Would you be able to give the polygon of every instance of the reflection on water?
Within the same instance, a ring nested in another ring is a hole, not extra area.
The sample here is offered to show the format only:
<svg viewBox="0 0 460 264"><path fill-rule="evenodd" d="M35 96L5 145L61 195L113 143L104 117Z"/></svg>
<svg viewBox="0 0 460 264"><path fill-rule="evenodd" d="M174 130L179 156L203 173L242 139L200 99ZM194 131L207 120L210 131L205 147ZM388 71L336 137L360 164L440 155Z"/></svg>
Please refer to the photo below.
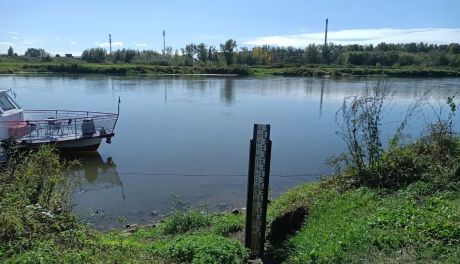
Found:
<svg viewBox="0 0 460 264"><path fill-rule="evenodd" d="M224 85L225 86L221 87L220 97L221 95L221 100L227 105L231 105L233 102L235 98L233 85L233 80L232 78L228 78L224 80Z"/></svg>
<svg viewBox="0 0 460 264"><path fill-rule="evenodd" d="M83 152L67 153L62 155L62 158L69 161L76 160L81 164L70 170L70 177L78 183L76 187L76 192L83 192L96 190L106 188L121 187L121 195L124 200L125 196L123 190L123 184L117 171L117 167L111 156L104 160L97 151L93 152Z"/></svg>
<svg viewBox="0 0 460 264"><path fill-rule="evenodd" d="M270 187L272 196L277 196L292 186L307 181L318 180L320 176L329 174L332 170L323 162L330 156L344 151L343 144L336 134L335 116L345 97L356 94L364 88L368 79L264 78L143 77L77 76L60 76L50 75L30 76L4 75L0 78L0 89L12 88L18 93L17 100L26 109L55 109L88 110L104 112L116 112L118 95L121 99L121 111L112 145L102 144L98 153L72 155L82 161L83 167L72 171L72 176L81 180L74 194L75 212L85 220L88 210L103 212L108 218L98 219L95 223L97 227L103 228L116 226L118 216L126 216L129 222L145 223L157 220L173 208L175 196L195 206L207 203L210 209L225 210L245 206L246 184L249 144L254 123L271 123L272 151ZM396 92L389 112L383 121L388 128L384 132L383 138L392 134L392 127L397 126L410 102L422 96L427 89L433 88L437 96L450 96L460 89L460 79L391 79ZM423 120L414 117L415 124L409 125L407 132L417 136Z"/></svg>
<svg viewBox="0 0 460 264"><path fill-rule="evenodd" d="M320 117L322 115L323 99L324 95L325 81L323 78L321 81L321 91L320 100L319 113Z"/></svg>

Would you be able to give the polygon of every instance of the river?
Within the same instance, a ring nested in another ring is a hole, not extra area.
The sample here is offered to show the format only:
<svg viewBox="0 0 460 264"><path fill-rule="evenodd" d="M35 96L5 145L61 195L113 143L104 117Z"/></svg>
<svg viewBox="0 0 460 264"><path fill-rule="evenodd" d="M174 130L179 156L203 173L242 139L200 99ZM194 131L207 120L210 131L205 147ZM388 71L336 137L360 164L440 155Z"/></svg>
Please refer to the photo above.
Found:
<svg viewBox="0 0 460 264"><path fill-rule="evenodd" d="M16 99L24 109L56 109L116 112L118 97L121 97L121 112L112 144L103 143L96 153L77 153L65 157L82 159L82 167L72 171L69 176L79 181L74 190L75 211L82 221L87 221L100 230L119 226L117 219L122 216L127 218L128 223L150 223L156 221L176 207L185 205L219 211L245 207L249 144L254 123L267 123L271 125L271 138L273 142L270 184L270 197L275 197L295 185L307 181L318 181L321 176L330 174L333 170L324 163L327 158L344 150L341 140L336 134L338 127L335 121L336 112L342 104L344 97L356 94L374 79L261 78L211 77L122 77L100 76L14 75L0 75L0 89L12 89L17 95ZM428 89L433 89L434 96L445 97L453 95L460 87L460 79L406 79L390 79L395 92L385 118L386 129L384 136L389 137L393 128L401 121L408 105L423 94ZM413 138L419 136L422 119L415 118L413 125L408 127L408 132Z"/></svg>

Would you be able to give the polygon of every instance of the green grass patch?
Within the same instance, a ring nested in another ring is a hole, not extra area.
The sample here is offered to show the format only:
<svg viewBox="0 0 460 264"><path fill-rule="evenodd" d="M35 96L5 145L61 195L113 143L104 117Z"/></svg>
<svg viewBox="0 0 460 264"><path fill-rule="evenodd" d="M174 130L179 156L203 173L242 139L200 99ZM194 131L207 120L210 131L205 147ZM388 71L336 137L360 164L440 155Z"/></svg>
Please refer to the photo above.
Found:
<svg viewBox="0 0 460 264"><path fill-rule="evenodd" d="M297 198L306 202L309 209L308 218L302 229L285 243L284 247L273 250L274 257L285 258L286 263L380 263L384 262L399 263L404 261L428 263L434 262L449 263L458 253L460 249L460 202L458 190L443 192L429 195L421 194L428 184L419 182L411 185L407 188L390 194L383 194L371 189L363 188L342 192L332 189L324 189L315 184L309 184L298 187L288 192L272 204L272 214L279 212L292 200L298 201Z"/></svg>
<svg viewBox="0 0 460 264"><path fill-rule="evenodd" d="M195 235L179 236L171 240L165 240L159 243L152 245L152 251L154 255L159 255L175 263L217 263L215 264L245 263L248 253L242 244L236 241L214 234L193 234Z"/></svg>
<svg viewBox="0 0 460 264"><path fill-rule="evenodd" d="M205 227L209 226L211 224L211 220L210 216L198 211L194 210L188 210L184 212L180 211L175 211L166 219L162 225L162 229L165 234L170 234L170 235L174 234L183 233Z"/></svg>

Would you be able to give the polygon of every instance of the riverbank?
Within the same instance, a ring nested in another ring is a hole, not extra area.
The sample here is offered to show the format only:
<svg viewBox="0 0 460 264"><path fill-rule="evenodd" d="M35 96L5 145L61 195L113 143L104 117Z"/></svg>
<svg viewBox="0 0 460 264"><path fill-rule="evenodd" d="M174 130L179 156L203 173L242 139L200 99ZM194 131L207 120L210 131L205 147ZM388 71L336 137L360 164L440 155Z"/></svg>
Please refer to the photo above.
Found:
<svg viewBox="0 0 460 264"><path fill-rule="evenodd" d="M227 67L187 66L167 66L135 64L91 63L85 63L75 59L46 62L35 61L31 60L27 61L20 61L0 59L0 74L44 73L75 74L96 74L119 75L222 75L245 76L279 76L302 77L331 77L335 78L361 76L379 76L402 77L460 77L460 68L452 67L416 67L412 66L402 67L382 67L372 66L368 67L356 66L315 65L301 66L290 66L288 65L276 67L250 67L242 65L238 65Z"/></svg>
<svg viewBox="0 0 460 264"><path fill-rule="evenodd" d="M460 179L453 178L450 183L441 186L426 178L415 181L405 187L395 190L366 187L347 187L349 182L339 175L316 183L303 184L292 189L270 203L268 213L267 259L275 263L380 263L384 262L453 263L460 257ZM248 254L243 245L245 215L241 212L215 213L182 208L173 212L158 224L140 227L119 218L120 229L108 232L99 232L78 223L74 216L67 210L60 195L65 194L65 186L58 174L66 165L60 162L52 150L45 149L28 157L25 163L19 161L23 178L9 185L2 176L0 211L1 224L0 261L5 262L40 263L112 263L116 262L143 263L246 263ZM55 172L49 179L49 171Z"/></svg>

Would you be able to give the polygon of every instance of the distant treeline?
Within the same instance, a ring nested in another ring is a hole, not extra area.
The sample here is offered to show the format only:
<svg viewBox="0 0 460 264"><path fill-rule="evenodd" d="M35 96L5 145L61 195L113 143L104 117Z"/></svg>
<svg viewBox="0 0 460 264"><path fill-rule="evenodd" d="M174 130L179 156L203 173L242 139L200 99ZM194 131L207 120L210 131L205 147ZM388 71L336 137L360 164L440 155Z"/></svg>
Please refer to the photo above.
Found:
<svg viewBox="0 0 460 264"><path fill-rule="evenodd" d="M185 66L224 67L234 65L256 66L282 68L287 67L300 67L310 65L315 65L360 66L394 67L405 66L440 67L460 67L460 44L456 43L441 45L421 43L394 44L382 43L375 45L338 45L331 43L327 45L319 45L311 44L304 48L263 46L251 48L242 47L238 49L236 41L229 39L218 48L214 46L208 46L204 43L196 44L191 43L180 49L175 50L171 47L166 47L164 51L124 49L120 49L109 54L105 48L91 48L83 51L81 60L91 63L138 64L147 65L170 66ZM30 48L25 52L24 56L18 56L10 46L7 54L3 55L8 57L33 58L48 62L58 60L42 49ZM80 60L67 53L65 57L75 60Z"/></svg>
<svg viewBox="0 0 460 264"><path fill-rule="evenodd" d="M82 55L82 59L89 62L133 63L159 65L171 65L190 66L194 65L217 66L228 66L234 64L253 66L297 66L313 64L324 64L370 66L427 66L431 67L442 66L449 66L456 67L460 66L460 44L456 43L440 45L421 43L393 44L381 43L377 45L336 45L332 43L326 46L311 44L304 48L286 47L276 47L266 46L250 48L243 47L238 50L235 40L229 40L225 43L220 45L220 50L213 46L208 46L203 43L197 45L192 43L179 50L173 51L171 47L166 48L164 54L151 50L143 50L123 49L114 51L111 55L101 48L94 48L85 50Z"/></svg>

